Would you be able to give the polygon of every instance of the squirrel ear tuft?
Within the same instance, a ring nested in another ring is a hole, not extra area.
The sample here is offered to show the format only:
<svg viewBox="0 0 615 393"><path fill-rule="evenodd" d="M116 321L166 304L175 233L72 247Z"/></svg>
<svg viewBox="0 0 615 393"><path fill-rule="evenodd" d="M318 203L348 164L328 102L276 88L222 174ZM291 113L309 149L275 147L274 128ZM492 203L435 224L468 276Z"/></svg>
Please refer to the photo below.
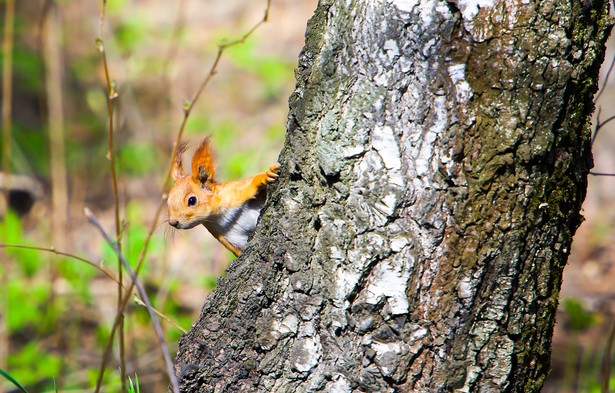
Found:
<svg viewBox="0 0 615 393"><path fill-rule="evenodd" d="M184 175L182 160L183 153L184 153L187 147L187 143L181 142L177 148L171 172L172 177L176 181L183 177Z"/></svg>
<svg viewBox="0 0 615 393"><path fill-rule="evenodd" d="M192 175L193 179L203 185L208 182L213 182L215 172L213 154L210 142L210 137L205 137L197 148L192 159Z"/></svg>

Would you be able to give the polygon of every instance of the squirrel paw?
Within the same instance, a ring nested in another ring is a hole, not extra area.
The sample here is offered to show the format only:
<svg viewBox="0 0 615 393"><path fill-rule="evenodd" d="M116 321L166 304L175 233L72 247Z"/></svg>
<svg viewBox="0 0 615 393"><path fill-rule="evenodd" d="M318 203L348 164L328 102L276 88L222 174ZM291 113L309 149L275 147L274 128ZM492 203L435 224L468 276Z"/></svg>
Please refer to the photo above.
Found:
<svg viewBox="0 0 615 393"><path fill-rule="evenodd" d="M278 177L278 172L280 168L280 164L278 163L274 163L276 164L271 165L266 173L266 183L269 184L275 181Z"/></svg>

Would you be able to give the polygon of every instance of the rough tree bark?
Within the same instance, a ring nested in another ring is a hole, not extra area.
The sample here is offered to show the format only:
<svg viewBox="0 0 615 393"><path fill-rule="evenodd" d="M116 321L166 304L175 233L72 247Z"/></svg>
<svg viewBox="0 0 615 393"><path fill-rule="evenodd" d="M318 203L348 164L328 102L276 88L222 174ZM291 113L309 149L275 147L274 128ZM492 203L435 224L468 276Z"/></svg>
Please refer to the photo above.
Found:
<svg viewBox="0 0 615 393"><path fill-rule="evenodd" d="M201 317L181 340L175 368L184 392L313 392L539 391L549 368L550 344L562 273L574 233L582 218L579 213L586 189L586 177L592 164L589 122L609 25L607 0L569 1L500 0L322 0L309 23L297 73L297 87L291 97L287 139L280 157L282 175L273 187L253 241L204 304Z"/></svg>

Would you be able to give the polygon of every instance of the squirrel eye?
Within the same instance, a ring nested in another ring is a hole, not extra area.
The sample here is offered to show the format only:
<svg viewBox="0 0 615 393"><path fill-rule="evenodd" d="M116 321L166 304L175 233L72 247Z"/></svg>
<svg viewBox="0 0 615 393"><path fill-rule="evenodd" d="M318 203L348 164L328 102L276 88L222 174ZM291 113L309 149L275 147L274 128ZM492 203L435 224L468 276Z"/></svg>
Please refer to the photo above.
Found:
<svg viewBox="0 0 615 393"><path fill-rule="evenodd" d="M196 205L197 201L197 198L195 196L191 196L190 198L189 196L188 202L188 206L192 206Z"/></svg>

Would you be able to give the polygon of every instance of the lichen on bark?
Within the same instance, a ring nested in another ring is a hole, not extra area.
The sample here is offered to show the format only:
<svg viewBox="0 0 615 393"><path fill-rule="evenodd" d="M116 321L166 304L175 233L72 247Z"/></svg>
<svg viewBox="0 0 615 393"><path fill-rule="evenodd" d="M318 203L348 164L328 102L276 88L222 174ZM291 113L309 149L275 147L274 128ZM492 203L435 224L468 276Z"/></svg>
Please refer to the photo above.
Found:
<svg viewBox="0 0 615 393"><path fill-rule="evenodd" d="M176 365L183 391L341 392L448 391L537 391L548 370L550 340L560 281L573 233L580 222L579 210L591 161L588 124L607 32L607 0L595 1L589 10L572 1L532 2L510 0L471 2L412 0L362 2L322 0L308 26L297 72L297 86L290 99L287 140L280 156L282 175L274 186L253 240L205 303L200 319L181 340Z"/></svg>

